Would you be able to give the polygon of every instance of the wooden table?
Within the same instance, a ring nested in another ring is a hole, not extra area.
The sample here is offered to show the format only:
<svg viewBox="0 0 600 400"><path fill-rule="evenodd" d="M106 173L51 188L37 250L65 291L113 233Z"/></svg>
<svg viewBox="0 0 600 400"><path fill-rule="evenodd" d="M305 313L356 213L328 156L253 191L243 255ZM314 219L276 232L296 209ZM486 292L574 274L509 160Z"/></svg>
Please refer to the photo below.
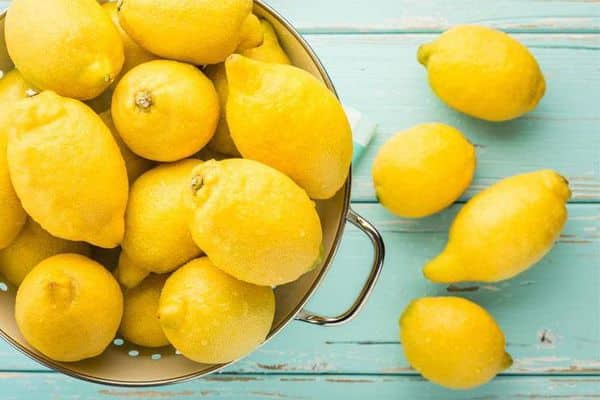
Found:
<svg viewBox="0 0 600 400"><path fill-rule="evenodd" d="M290 325L280 336L224 373L188 383L157 389L128 390L84 383L44 369L5 344L0 344L0 399L109 399L142 398L195 399L201 396L214 399L540 399L600 399L600 2L588 0L416 0L269 0L270 4L290 19L314 47L328 69L344 102L358 108L380 123L377 136L363 160L355 168L353 208L376 224L386 240L388 255L382 278L362 314L353 322L338 328L322 328L297 322ZM434 285L422 279L421 266L443 247L452 217L473 194L508 174L552 167L568 177L575 195L569 205L570 219L554 250L533 269L509 281L497 284L450 287ZM479 23L502 28L530 47L540 63L548 82L547 94L535 111L516 121L497 124L470 119L447 108L429 91L424 70L415 60L416 47L452 25L462 23ZM398 338L397 318L409 300L420 296L450 294L468 297L485 306L497 319L507 336L508 350L516 359L512 368L486 386L470 392L450 392L424 381L407 365ZM393 132L427 121L442 121L460 128L479 149L476 181L456 205L436 216L418 221L399 219L389 214L375 201L369 172L376 150ZM309 307L324 312L340 311L349 303L367 273L370 245L365 237L349 226L331 272Z"/></svg>

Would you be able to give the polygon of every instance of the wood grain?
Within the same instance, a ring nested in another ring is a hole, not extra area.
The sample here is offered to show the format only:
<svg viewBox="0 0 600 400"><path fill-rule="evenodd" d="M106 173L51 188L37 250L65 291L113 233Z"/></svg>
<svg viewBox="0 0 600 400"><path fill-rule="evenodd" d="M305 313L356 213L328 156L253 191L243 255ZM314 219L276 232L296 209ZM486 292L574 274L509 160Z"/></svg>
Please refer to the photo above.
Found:
<svg viewBox="0 0 600 400"><path fill-rule="evenodd" d="M0 374L0 390L3 400L44 399L97 400L146 399L176 399L180 400L206 398L214 399L283 400L328 399L362 400L366 399L391 400L405 399L416 400L436 399L455 400L497 400L558 399L581 400L600 399L600 395L597 390L600 380L593 377L561 378L555 377L501 377L482 387L468 392L447 390L433 385L417 377L353 375L327 375L323 376L305 375L288 376L268 375L216 375L182 384L160 388L127 389L106 387L77 381L61 375L49 373Z"/></svg>
<svg viewBox="0 0 600 400"><path fill-rule="evenodd" d="M597 1L581 0L472 0L451 1L429 0L379 0L375 1L353 0L265 0L274 8L287 18L303 33L358 33L377 32L381 33L404 32L439 32L457 24L472 23L489 25L511 32L537 32L542 33L565 32L577 32L600 33L600 7Z"/></svg>

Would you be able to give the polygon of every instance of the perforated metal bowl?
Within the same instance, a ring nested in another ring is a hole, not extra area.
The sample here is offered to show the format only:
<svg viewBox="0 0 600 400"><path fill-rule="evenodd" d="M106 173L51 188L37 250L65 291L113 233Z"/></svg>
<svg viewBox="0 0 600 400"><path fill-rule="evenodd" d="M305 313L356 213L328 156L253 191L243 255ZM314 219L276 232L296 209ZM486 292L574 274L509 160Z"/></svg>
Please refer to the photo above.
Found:
<svg viewBox="0 0 600 400"><path fill-rule="evenodd" d="M382 268L384 256L384 245L379 233L372 225L350 209L351 176L349 176L343 188L332 199L317 202L317 206L323 225L325 256L321 265L313 271L295 282L276 288L276 315L268 338L274 337L293 319L324 326L337 325L348 321L355 316L368 297ZM144 349L116 338L113 344L99 357L74 363L65 363L53 361L36 351L24 340L17 327L14 317L15 288L6 284L0 284L0 335L18 350L45 366L74 377L98 383L123 386L143 386L160 385L179 382L213 373L228 365L209 365L192 362L177 354L171 346L158 349ZM302 308L316 290L332 261L347 221L361 229L370 239L374 248L372 267L364 286L349 309L339 316L327 317L316 315ZM255 0L255 13L273 24L283 46L295 65L313 74L335 92L333 85L324 68L310 47L286 20L259 0ZM6 72L14 67L7 53L4 38L4 13L0 13L0 70Z"/></svg>

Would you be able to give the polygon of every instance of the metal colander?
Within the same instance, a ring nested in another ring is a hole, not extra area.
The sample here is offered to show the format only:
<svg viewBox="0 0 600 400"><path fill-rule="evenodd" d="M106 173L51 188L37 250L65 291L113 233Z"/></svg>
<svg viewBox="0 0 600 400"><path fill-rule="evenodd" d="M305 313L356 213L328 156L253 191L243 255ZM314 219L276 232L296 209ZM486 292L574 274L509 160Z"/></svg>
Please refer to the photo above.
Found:
<svg viewBox="0 0 600 400"><path fill-rule="evenodd" d="M373 226L350 209L351 176L349 176L343 188L331 199L317 202L317 208L322 222L325 257L318 267L295 282L276 288L276 314L268 338L274 337L293 319L326 326L347 322L359 311L372 289L383 265L384 247L381 237ZM102 355L95 358L73 363L57 362L49 359L35 350L24 340L17 327L14 316L14 304L16 289L3 281L0 276L0 335L18 350L45 366L74 377L98 383L125 386L143 386L160 385L179 382L213 373L231 364L217 365L200 364L187 360L171 347L148 349L131 344L118 337ZM302 309L317 288L330 265L340 241L347 220L359 228L370 238L375 250L372 267L364 286L351 307L341 315L334 317L319 316ZM335 92L333 85L324 68L310 47L286 20L259 0L255 0L254 13L272 23L284 48L295 65L313 74ZM6 49L4 38L4 13L0 13L0 71L9 72L13 66Z"/></svg>

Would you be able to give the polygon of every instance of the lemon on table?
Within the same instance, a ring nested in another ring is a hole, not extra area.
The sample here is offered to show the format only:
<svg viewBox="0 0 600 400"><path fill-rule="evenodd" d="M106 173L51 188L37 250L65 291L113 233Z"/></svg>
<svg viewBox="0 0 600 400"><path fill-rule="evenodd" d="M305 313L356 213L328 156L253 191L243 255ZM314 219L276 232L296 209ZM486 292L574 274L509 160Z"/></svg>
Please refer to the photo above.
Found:
<svg viewBox="0 0 600 400"><path fill-rule="evenodd" d="M177 161L195 154L207 144L214 134L219 116L219 100L214 86L202 72L192 65L169 60L157 60L136 66L122 78L115 89L111 106L113 120L122 139L133 152L144 158L159 161Z"/></svg>
<svg viewBox="0 0 600 400"><path fill-rule="evenodd" d="M256 61L240 55L231 55L226 62L226 67L229 90L226 113L228 125L236 147L244 157L261 162L279 170L289 176L315 199L328 199L335 195L344 184L349 173L352 155L352 142L351 129L343 108L336 97L323 83L307 72L294 66Z"/></svg>
<svg viewBox="0 0 600 400"><path fill-rule="evenodd" d="M34 93L34 89L22 76L17 70L13 70L3 75L0 73L0 108L3 112L0 115L0 221L4 221L0 225L0 249L7 247L15 238L21 230L26 220L26 214L14 190L9 174L7 157L8 130L10 123L10 110L17 101L28 97L28 95Z"/></svg>
<svg viewBox="0 0 600 400"><path fill-rule="evenodd" d="M150 275L150 271L140 267L123 251L121 251L118 260L117 268L113 272L113 274L120 284L127 288L133 288L139 285L146 277Z"/></svg>
<svg viewBox="0 0 600 400"><path fill-rule="evenodd" d="M314 204L303 190L288 177L275 169L251 160L239 159L228 159L221 161L210 160L200 165L193 170L183 196L184 203L193 212L189 219L189 227L193 239L217 267L238 279L259 285L272 286L284 284L296 280L303 274L313 269L320 254L322 235L321 223Z"/></svg>
<svg viewBox="0 0 600 400"><path fill-rule="evenodd" d="M474 146L465 139L461 132L450 126L439 123L427 123L418 125L396 134L381 147L374 161L372 173L376 194L381 204L395 214L404 217L416 218L431 215L449 206L464 192L471 182L475 171L476 159Z"/></svg>
<svg viewBox="0 0 600 400"><path fill-rule="evenodd" d="M120 332L127 341L138 345L148 347L158 347L167 346L169 343L161 327L158 315L158 311L160 295L168 275L155 275L153 274L149 276L139 285L134 288L125 290L123 295L124 303L123 315L120 328Z"/></svg>
<svg viewBox="0 0 600 400"><path fill-rule="evenodd" d="M509 177L502 180L474 196L460 211L453 222L450 229L448 242L444 251L424 267L424 275L432 281L442 283L451 283L463 281L473 281L494 282L508 279L524 271L536 263L549 252L567 220L568 213L566 206L571 194L567 181L555 171L543 170Z"/></svg>
<svg viewBox="0 0 600 400"><path fill-rule="evenodd" d="M470 389L486 383L502 371L511 366L512 360L509 354L505 352L505 338L499 327L490 314L473 302L457 297L428 297L414 300L406 309L400 319L400 338L405 355L411 366L429 380L437 384L454 389Z"/></svg>
<svg viewBox="0 0 600 400"><path fill-rule="evenodd" d="M217 364L232 361L248 354L264 341L271 327L275 310L275 299L271 287L257 286L237 280L218 269L206 257L193 260L172 274L168 279L162 291L159 306L159 320L164 332L170 343L186 357L196 362Z"/></svg>
<svg viewBox="0 0 600 400"><path fill-rule="evenodd" d="M12 0L5 20L5 34L8 51L13 62L26 79L40 89L54 91L61 95L84 100L91 99L99 95L110 85L120 72L124 62L124 54L123 45L116 29L106 14L95 0Z"/></svg>
<svg viewBox="0 0 600 400"><path fill-rule="evenodd" d="M124 251L130 259L138 268L157 273L164 273L169 272L201 254L200 248L194 243L188 227L189 217L189 212L183 204L181 199L184 189L188 189L192 174L192 170L203 162L195 159L187 159L177 163L161 165L143 174L132 186L125 216L125 234L122 245Z"/></svg>
<svg viewBox="0 0 600 400"><path fill-rule="evenodd" d="M53 236L74 241L84 241L105 248L115 247L121 242L124 231L124 215L128 194L127 172L119 149L109 130L92 110L79 101L62 97L50 91L46 91L34 97L20 101L12 111L9 125L8 162L11 180L22 205L29 215Z"/></svg>
<svg viewBox="0 0 600 400"><path fill-rule="evenodd" d="M514 119L534 109L544 95L546 86L544 77L536 60L526 47L510 36L500 31L478 25L460 25L448 30L435 40L420 47L418 51L418 61L427 68L430 84L434 92L449 106L470 116L491 121L502 121Z"/></svg>
<svg viewBox="0 0 600 400"><path fill-rule="evenodd" d="M73 362L97 356L105 350L114 338L121 320L123 308L123 299L119 285L109 272L99 264L83 256L74 254L61 254L46 259L37 265L26 277L19 288L16 297L15 316L19 329L29 344L46 356L56 361Z"/></svg>
<svg viewBox="0 0 600 400"><path fill-rule="evenodd" d="M120 5L119 15L122 26L133 39L147 50L162 57L197 64L212 64L224 61L226 57L234 52L241 42L245 42L243 47L259 45L262 38L247 41L243 34L256 34L252 27L255 17L251 13L253 4L252 0L163 0L159 2L144 0L123 0Z"/></svg>
<svg viewBox="0 0 600 400"><path fill-rule="evenodd" d="M215 133L208 146L211 150L228 155L235 156L240 155L230 134L226 118L226 108L229 90L224 63L208 66L205 70L207 76L214 84L219 97L221 111L218 125ZM285 64L290 64L290 60L280 46L275 32L270 23L265 20L259 21L264 34L264 42L258 47L245 50L239 53L250 58L266 62Z"/></svg>
<svg viewBox="0 0 600 400"><path fill-rule="evenodd" d="M154 162L143 158L132 152L129 148L123 141L116 129L109 110L99 114L99 115L105 124L109 129L119 148L125 163L130 184L131 184L142 174L154 166Z"/></svg>
<svg viewBox="0 0 600 400"><path fill-rule="evenodd" d="M6 248L0 251L0 272L12 285L19 286L25 277L37 264L45 259L58 254L65 253L75 253L87 256L90 254L90 247L87 243L79 242L74 242L54 237L44 230L34 221L29 219L15 240Z"/></svg>

